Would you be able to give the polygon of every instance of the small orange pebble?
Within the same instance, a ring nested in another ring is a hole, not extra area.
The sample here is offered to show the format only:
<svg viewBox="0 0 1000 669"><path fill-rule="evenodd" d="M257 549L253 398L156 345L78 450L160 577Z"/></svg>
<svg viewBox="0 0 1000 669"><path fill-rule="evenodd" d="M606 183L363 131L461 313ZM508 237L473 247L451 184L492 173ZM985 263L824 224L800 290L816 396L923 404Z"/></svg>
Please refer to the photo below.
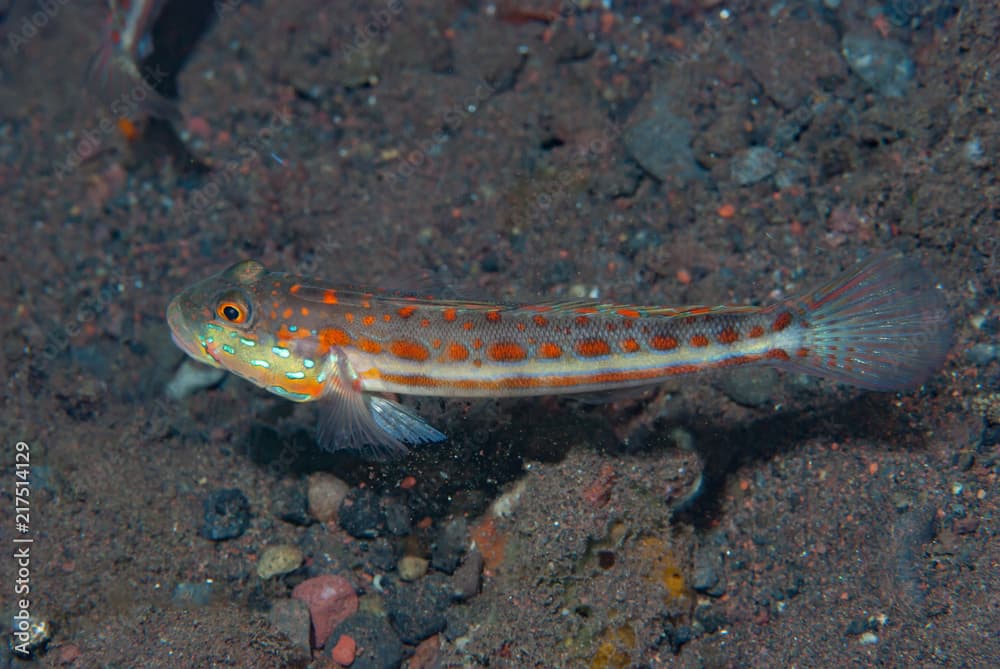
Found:
<svg viewBox="0 0 1000 669"><path fill-rule="evenodd" d="M446 39L450 40L454 39L456 35L456 31L452 28L449 27L444 30L443 35Z"/></svg>
<svg viewBox="0 0 1000 669"><path fill-rule="evenodd" d="M692 277L689 271L685 269L681 269L677 271L676 276L677 279L681 284L686 285L690 284L692 280Z"/></svg>
<svg viewBox="0 0 1000 669"><path fill-rule="evenodd" d="M451 217L454 219L460 219L462 216L462 209L458 207L456 207L451 210Z"/></svg>
<svg viewBox="0 0 1000 669"><path fill-rule="evenodd" d="M750 487L750 483L748 480L744 479L739 482L739 487L741 491L747 491Z"/></svg>
<svg viewBox="0 0 1000 669"><path fill-rule="evenodd" d="M888 20L884 14L880 13L874 17L872 24L876 31L884 38L888 38L891 31L891 28Z"/></svg>
<svg viewBox="0 0 1000 669"><path fill-rule="evenodd" d="M433 524L433 519L429 516L424 516L417 524L418 529L426 529L430 528Z"/></svg>
<svg viewBox="0 0 1000 669"><path fill-rule="evenodd" d="M677 51L681 51L684 49L685 45L683 38L675 35L668 35L663 39L668 47Z"/></svg>
<svg viewBox="0 0 1000 669"><path fill-rule="evenodd" d="M801 236L804 232L804 227L801 222L797 220L793 220L790 225L790 233L794 236Z"/></svg>
<svg viewBox="0 0 1000 669"><path fill-rule="evenodd" d="M187 120L187 128L190 133L203 139L207 139L211 134L211 128L207 120L199 116L194 116Z"/></svg>
<svg viewBox="0 0 1000 669"><path fill-rule="evenodd" d="M220 145L225 145L230 143L231 139L231 135L227 130L222 130L217 133L216 138L216 143Z"/></svg>
<svg viewBox="0 0 1000 669"><path fill-rule="evenodd" d="M118 118L117 125L119 130L125 139L129 142L133 142L137 140L139 136L139 132L137 127L129 118Z"/></svg>
<svg viewBox="0 0 1000 669"><path fill-rule="evenodd" d="M345 635L341 635L331 652L331 658L340 665L345 666L349 666L354 662L357 650L356 642L352 637Z"/></svg>
<svg viewBox="0 0 1000 669"><path fill-rule="evenodd" d="M870 475L874 475L877 473L879 466L877 462L871 462L868 467L868 471Z"/></svg>
<svg viewBox="0 0 1000 669"><path fill-rule="evenodd" d="M504 533L497 529L495 520L491 517L483 520L477 525L472 528L471 536L483 557L484 567L491 572L495 571L503 562L507 537Z"/></svg>
<svg viewBox="0 0 1000 669"><path fill-rule="evenodd" d="M615 20L614 13L607 11L602 13L600 20L600 29L602 33L609 33L613 28Z"/></svg>
<svg viewBox="0 0 1000 669"><path fill-rule="evenodd" d="M415 486L417 482L415 477L411 475L406 476L400 481L399 486L402 489L407 490L411 489Z"/></svg>
<svg viewBox="0 0 1000 669"><path fill-rule="evenodd" d="M726 219L731 218L735 215L736 209L734 205L730 203L725 203L718 208L717 212L719 216Z"/></svg>

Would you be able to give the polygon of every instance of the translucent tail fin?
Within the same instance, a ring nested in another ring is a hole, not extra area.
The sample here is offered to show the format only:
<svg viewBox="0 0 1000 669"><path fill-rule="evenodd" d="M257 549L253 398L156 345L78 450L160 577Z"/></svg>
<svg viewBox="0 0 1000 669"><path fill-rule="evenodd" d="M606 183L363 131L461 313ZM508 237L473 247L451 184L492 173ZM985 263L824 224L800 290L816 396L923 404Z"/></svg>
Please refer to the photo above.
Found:
<svg viewBox="0 0 1000 669"><path fill-rule="evenodd" d="M106 106L105 111L110 115L120 118L133 118L140 113L177 122L183 118L175 102L161 95L143 77L137 64L129 54L118 46L109 34L87 64L86 85L89 92L101 103Z"/></svg>
<svg viewBox="0 0 1000 669"><path fill-rule="evenodd" d="M789 300L784 306L801 315L804 322L800 354L779 364L785 368L831 379L868 389L883 391L900 390L917 386L942 365L951 343L951 326L943 296L929 276L915 263L895 253L877 256L849 270L832 282L808 294Z"/></svg>

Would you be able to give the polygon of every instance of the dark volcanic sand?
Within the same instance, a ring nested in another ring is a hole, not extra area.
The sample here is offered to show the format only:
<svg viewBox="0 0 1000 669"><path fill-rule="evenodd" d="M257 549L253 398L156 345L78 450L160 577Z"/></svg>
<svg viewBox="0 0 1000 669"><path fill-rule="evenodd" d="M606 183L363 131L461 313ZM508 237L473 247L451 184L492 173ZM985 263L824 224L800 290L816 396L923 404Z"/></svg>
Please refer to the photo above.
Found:
<svg viewBox="0 0 1000 669"><path fill-rule="evenodd" d="M481 595L447 609L448 629L431 639L440 667L988 667L1000 659L997 426L1000 370L996 346L1000 257L996 156L1000 150L1000 17L991 2L884 3L840 2L721 3L702 2L615 4L610 12L593 3L382 3L256 2L221 12L180 70L181 143L161 124L130 144L114 126L100 126L102 103L84 95L82 69L100 37L104 3L50 3L40 30L11 47L33 5L18 1L0 28L0 162L2 307L4 556L14 553L15 443L28 443L31 457L30 610L53 627L42 667L283 667L306 663L267 615L305 576L337 572L358 585L363 609L383 608L366 546L333 524L291 525L275 509L305 490L307 474L323 470L391 497L410 475L411 535L388 537L402 550L423 555L449 518L467 516L488 559ZM944 284L957 335L946 367L912 394L876 394L780 375L764 375L754 402L721 376L670 383L653 396L594 406L561 400L420 403L419 411L453 439L387 465L322 454L309 441L316 410L289 404L234 378L177 402L163 394L184 356L170 341L163 314L173 293L242 258L338 281L399 287L424 274L451 293L519 300L581 297L659 304L764 301L824 281L868 252L900 248ZM840 42L847 33L899 45L915 72L898 98L873 89L846 64ZM216 543L201 536L204 496L224 488L240 488L250 501L252 523L240 538ZM309 559L303 570L264 583L255 570L265 546L296 543ZM661 164L640 166L626 140L647 114L664 113L674 144L638 147ZM777 171L755 182L737 169L750 147L769 147ZM16 561L0 558L5 617L16 613ZM213 581L207 602L177 602L176 586ZM493 520L489 506L515 487L520 494L510 514ZM181 12L160 36L191 31ZM0 666L25 666L3 649ZM192 169L184 148L212 170ZM76 155L89 132L88 156Z"/></svg>

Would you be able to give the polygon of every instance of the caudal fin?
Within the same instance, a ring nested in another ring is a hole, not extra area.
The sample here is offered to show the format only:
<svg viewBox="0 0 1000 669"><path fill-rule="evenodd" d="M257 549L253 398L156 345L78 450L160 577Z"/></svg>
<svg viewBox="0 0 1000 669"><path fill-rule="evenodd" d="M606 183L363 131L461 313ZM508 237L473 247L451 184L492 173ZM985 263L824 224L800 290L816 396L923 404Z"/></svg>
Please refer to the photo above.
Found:
<svg viewBox="0 0 1000 669"><path fill-rule="evenodd" d="M877 256L849 270L835 280L808 294L790 300L784 305L800 314L805 324L802 337L802 354L781 363L782 367L878 391L901 390L917 386L942 366L951 342L951 326L943 296L930 277L915 263L906 259L898 252Z"/></svg>
<svg viewBox="0 0 1000 669"><path fill-rule="evenodd" d="M86 85L89 91L101 103L106 106L104 111L113 116L127 118L142 114L178 122L184 119L175 102L166 98L156 91L152 85L143 78L138 66L128 53L119 49L109 37L93 55L88 64L86 74Z"/></svg>

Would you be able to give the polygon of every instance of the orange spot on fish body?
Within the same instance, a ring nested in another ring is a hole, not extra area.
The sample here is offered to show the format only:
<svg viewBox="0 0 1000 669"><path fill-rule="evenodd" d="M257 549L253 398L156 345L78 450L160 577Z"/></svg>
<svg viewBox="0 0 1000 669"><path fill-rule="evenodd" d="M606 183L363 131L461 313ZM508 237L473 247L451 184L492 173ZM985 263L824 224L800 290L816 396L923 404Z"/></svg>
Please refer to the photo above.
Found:
<svg viewBox="0 0 1000 669"><path fill-rule="evenodd" d="M407 319L413 315L417 308L412 305L408 305L398 309L397 313L400 318Z"/></svg>
<svg viewBox="0 0 1000 669"><path fill-rule="evenodd" d="M546 327L548 324L548 320L543 316L538 314L531 317L536 326L541 327Z"/></svg>
<svg viewBox="0 0 1000 669"><path fill-rule="evenodd" d="M580 307L573 310L577 313L582 314L594 314L598 313L598 309L591 307Z"/></svg>
<svg viewBox="0 0 1000 669"><path fill-rule="evenodd" d="M649 344L652 349L662 351L672 350L678 347L678 342L674 337L668 336L655 336L650 339Z"/></svg>
<svg viewBox="0 0 1000 669"><path fill-rule="evenodd" d="M467 321L462 324L463 329L467 331L471 331L474 327L474 323L471 321Z"/></svg>
<svg viewBox="0 0 1000 669"><path fill-rule="evenodd" d="M488 311L485 316L486 320L493 323L497 323L501 321L501 315L499 311L494 310L492 311Z"/></svg>
<svg viewBox="0 0 1000 669"><path fill-rule="evenodd" d="M384 322L390 322L391 320L391 315L387 313L382 315L384 316L382 317Z"/></svg>
<svg viewBox="0 0 1000 669"><path fill-rule="evenodd" d="M777 360L787 361L791 358L784 349L777 348L769 351L764 355L765 358Z"/></svg>
<svg viewBox="0 0 1000 669"><path fill-rule="evenodd" d="M597 357L609 355L612 351L607 341L600 339L586 339L578 342L575 347L577 354L583 357Z"/></svg>
<svg viewBox="0 0 1000 669"><path fill-rule="evenodd" d="M362 318L362 324L366 326L370 326L374 324L375 320L374 316L368 315L367 315Z"/></svg>
<svg viewBox="0 0 1000 669"><path fill-rule="evenodd" d="M361 337L357 342L357 346L363 351L372 354L380 354L382 351L382 347L380 343L369 338Z"/></svg>
<svg viewBox="0 0 1000 669"><path fill-rule="evenodd" d="M420 321L420 325L422 328L426 328L430 326L430 320L425 318Z"/></svg>
<svg viewBox="0 0 1000 669"><path fill-rule="evenodd" d="M282 313L282 318L286 319L286 320L291 318L293 314L293 310L289 307L290 308L285 308L283 312Z"/></svg>
<svg viewBox="0 0 1000 669"><path fill-rule="evenodd" d="M409 340L396 340L390 343L389 348L392 354L400 358L422 362L429 358L430 354L426 347L417 342Z"/></svg>
<svg viewBox="0 0 1000 669"><path fill-rule="evenodd" d="M289 293L293 295L297 295L301 289L301 285L296 283L296 284L291 285L289 289Z"/></svg>
<svg viewBox="0 0 1000 669"><path fill-rule="evenodd" d="M349 323L353 323L355 318L353 313L351 312L345 312L344 316L345 320Z"/></svg>
<svg viewBox="0 0 1000 669"><path fill-rule="evenodd" d="M732 344L739 340L739 335L733 328L727 327L721 330L717 336L717 340L722 344Z"/></svg>
<svg viewBox="0 0 1000 669"><path fill-rule="evenodd" d="M580 327L586 327L590 323L590 319L586 316L582 315L575 318L575 324Z"/></svg>
<svg viewBox="0 0 1000 669"><path fill-rule="evenodd" d="M527 353L525 349L516 342L498 342L490 345L487 349L487 354L490 359L499 362L517 362L522 361L527 358Z"/></svg>
<svg viewBox="0 0 1000 669"><path fill-rule="evenodd" d="M460 362L469 358L469 350L463 345L457 342L450 342L447 347L446 352L448 360L455 362Z"/></svg>
<svg viewBox="0 0 1000 669"><path fill-rule="evenodd" d="M546 342L538 345L537 356L540 358L549 359L553 359L561 357L563 353L562 348L557 344L550 342Z"/></svg>
<svg viewBox="0 0 1000 669"><path fill-rule="evenodd" d="M516 328L517 330L522 332L526 330L527 326L525 325L527 324L522 321L520 321L516 323Z"/></svg>
<svg viewBox="0 0 1000 669"><path fill-rule="evenodd" d="M772 325L772 331L779 332L788 327L792 321L792 315L786 311L777 316Z"/></svg>
<svg viewBox="0 0 1000 669"><path fill-rule="evenodd" d="M472 342L472 347L476 350L480 350L483 346L483 342L481 338L475 338Z"/></svg>
<svg viewBox="0 0 1000 669"><path fill-rule="evenodd" d="M346 331L336 328L326 328L318 332L319 350L319 354L324 354L332 348L336 346L345 346L350 344L352 340L350 335Z"/></svg>
<svg viewBox="0 0 1000 669"><path fill-rule="evenodd" d="M442 313L443 319L448 322L452 322L456 320L457 316L457 310L454 308L446 308Z"/></svg>
<svg viewBox="0 0 1000 669"><path fill-rule="evenodd" d="M335 291L330 289L325 289L323 295L323 303L328 304L337 304L338 302Z"/></svg>
<svg viewBox="0 0 1000 669"><path fill-rule="evenodd" d="M748 334L748 338L758 338L762 337L765 333L764 328L761 326L757 325L752 327Z"/></svg>
<svg viewBox="0 0 1000 669"><path fill-rule="evenodd" d="M641 346L636 340L632 338L628 338L620 342L620 346L625 353L633 353L637 352L641 350Z"/></svg>
<svg viewBox="0 0 1000 669"><path fill-rule="evenodd" d="M690 345L696 347L705 347L709 345L709 339L703 335L695 335L690 338Z"/></svg>
<svg viewBox="0 0 1000 669"><path fill-rule="evenodd" d="M303 316L308 316L310 312L308 308L303 306L300 310L300 314Z"/></svg>
<svg viewBox="0 0 1000 669"><path fill-rule="evenodd" d="M634 309L624 308L619 308L616 313L621 316L625 318L634 319L641 317L640 312Z"/></svg>

